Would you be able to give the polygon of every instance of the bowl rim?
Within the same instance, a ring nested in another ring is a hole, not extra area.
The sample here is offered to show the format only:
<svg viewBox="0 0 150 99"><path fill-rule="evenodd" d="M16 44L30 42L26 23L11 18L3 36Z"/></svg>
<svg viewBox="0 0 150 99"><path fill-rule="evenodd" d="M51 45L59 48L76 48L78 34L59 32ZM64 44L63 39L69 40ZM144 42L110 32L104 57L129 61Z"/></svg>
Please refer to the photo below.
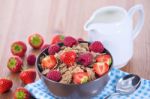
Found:
<svg viewBox="0 0 150 99"><path fill-rule="evenodd" d="M90 81L86 83L80 84L65 84L51 80L49 79L41 73L38 66L39 66L38 61L40 57L44 52L45 54L46 49L47 50L49 49L47 48L45 49L38 54L35 65L36 69L36 70L38 73L39 75L40 73L40 78L41 80L41 76L48 81L54 83L54 84L58 84L68 86L81 86L86 85L90 83L95 82L99 80L108 75L108 74L111 70L113 65L113 58L111 54L108 50L104 48L104 49L111 57L111 62L112 60L110 67L108 71L100 77L95 79L95 80Z"/></svg>

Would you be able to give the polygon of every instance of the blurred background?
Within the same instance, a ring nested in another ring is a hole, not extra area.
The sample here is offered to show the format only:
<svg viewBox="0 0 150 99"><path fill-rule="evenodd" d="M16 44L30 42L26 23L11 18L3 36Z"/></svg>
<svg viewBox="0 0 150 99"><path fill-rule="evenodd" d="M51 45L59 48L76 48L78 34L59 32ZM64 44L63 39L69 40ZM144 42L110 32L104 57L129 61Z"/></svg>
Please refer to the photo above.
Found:
<svg viewBox="0 0 150 99"><path fill-rule="evenodd" d="M45 40L46 43L50 43L52 36L57 33L62 33L65 35L71 35L75 37L81 37L85 39L87 38L87 35L83 28L83 26L85 23L95 10L101 7L112 5L120 6L123 7L128 10L130 8L134 5L137 4L143 4L145 12L145 22L142 30L140 34L136 39L134 42L134 55L132 59L129 63L128 66L124 67L123 70L129 72L133 72L147 79L150 79L150 75L149 77L150 71L150 36L150 12L149 14L150 6L150 0L0 0L0 77L6 76L9 75L7 71L8 71L6 65L8 57L10 57L10 45L13 41L17 40L21 40L27 42L27 38L29 34L37 32L42 34L44 36ZM136 21L136 17L135 15L135 19Z"/></svg>

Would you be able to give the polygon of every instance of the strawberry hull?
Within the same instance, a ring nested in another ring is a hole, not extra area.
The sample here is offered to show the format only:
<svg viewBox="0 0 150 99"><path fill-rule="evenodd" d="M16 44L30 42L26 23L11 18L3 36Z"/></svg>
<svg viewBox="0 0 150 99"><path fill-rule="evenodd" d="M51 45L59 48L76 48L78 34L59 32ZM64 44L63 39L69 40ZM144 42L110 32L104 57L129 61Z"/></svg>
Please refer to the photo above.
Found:
<svg viewBox="0 0 150 99"><path fill-rule="evenodd" d="M8 61L7 66L10 71L15 73L20 72L22 68L23 62L21 58L17 56L13 56L11 57L10 57Z"/></svg>
<svg viewBox="0 0 150 99"><path fill-rule="evenodd" d="M40 58L43 57L44 54L48 55L48 48L46 49L42 52L41 52L37 58L36 65L36 69L40 77L44 82L48 88L50 92L54 94L56 96L68 98L71 98L73 95L75 99L86 98L84 99L91 98L93 96L94 96L100 93L104 88L109 80L108 72L111 70L112 64L111 62L109 70L105 73L105 74L98 78L92 81L85 83L77 85L79 84L64 84L57 82L51 80L46 77L41 73L42 71L42 69L40 67ZM109 52L105 49L104 48L104 53L106 53L110 55L112 57ZM113 63L113 60L112 61Z"/></svg>
<svg viewBox="0 0 150 99"><path fill-rule="evenodd" d="M25 43L21 41L18 41L14 42L11 46L11 50L12 54L17 56L22 57L24 56L27 50L27 47Z"/></svg>
<svg viewBox="0 0 150 99"><path fill-rule="evenodd" d="M44 42L44 41L43 37L39 34L37 33L35 33L33 34L28 37L28 41L31 47L35 49L37 49L41 48Z"/></svg>

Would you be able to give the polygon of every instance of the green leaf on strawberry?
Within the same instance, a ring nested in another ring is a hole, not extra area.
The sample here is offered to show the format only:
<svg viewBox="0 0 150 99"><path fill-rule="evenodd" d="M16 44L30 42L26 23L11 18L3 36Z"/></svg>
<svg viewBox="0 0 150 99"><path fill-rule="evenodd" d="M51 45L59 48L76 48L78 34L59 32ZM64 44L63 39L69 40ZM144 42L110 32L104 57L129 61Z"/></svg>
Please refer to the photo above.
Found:
<svg viewBox="0 0 150 99"><path fill-rule="evenodd" d="M20 41L18 41L14 42L11 46L11 51L13 55L18 55L16 56L23 57L25 55L27 48L26 44L24 42Z"/></svg>
<svg viewBox="0 0 150 99"><path fill-rule="evenodd" d="M22 87L19 88L18 87L15 91L14 95L14 99L30 99L31 98L31 94L28 92L29 91Z"/></svg>
<svg viewBox="0 0 150 99"><path fill-rule="evenodd" d="M14 57L10 57L8 61L7 66L9 69L11 71L17 73L15 72L20 72L22 68L23 62L21 58L17 56L12 56Z"/></svg>
<svg viewBox="0 0 150 99"><path fill-rule="evenodd" d="M73 82L76 84L80 84L87 83L89 79L88 73L84 72L76 72L78 73L74 73L73 76Z"/></svg>
<svg viewBox="0 0 150 99"><path fill-rule="evenodd" d="M37 49L41 48L42 44L43 46L44 41L43 37L41 35L37 33L30 35L28 39L28 41L31 47Z"/></svg>

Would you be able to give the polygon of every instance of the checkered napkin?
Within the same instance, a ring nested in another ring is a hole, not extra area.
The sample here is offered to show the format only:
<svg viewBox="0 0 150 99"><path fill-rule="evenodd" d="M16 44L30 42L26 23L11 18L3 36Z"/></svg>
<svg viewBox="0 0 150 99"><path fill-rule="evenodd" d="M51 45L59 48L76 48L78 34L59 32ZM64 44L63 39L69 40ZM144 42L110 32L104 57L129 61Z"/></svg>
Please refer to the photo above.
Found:
<svg viewBox="0 0 150 99"><path fill-rule="evenodd" d="M108 83L102 92L98 95L94 97L91 98L93 99L102 99L106 96L115 92L115 87L118 80L120 78L126 75L127 73L124 72L120 70L112 68L112 69L109 75L110 75L110 79ZM37 99L56 99L56 97L55 97L50 93L42 80L39 80L34 83L30 84L24 87ZM121 95L119 96L115 96L112 98L110 99L150 99L150 81L148 80L146 80L142 79L140 87L133 93L129 95L125 96L126 95L122 96Z"/></svg>

